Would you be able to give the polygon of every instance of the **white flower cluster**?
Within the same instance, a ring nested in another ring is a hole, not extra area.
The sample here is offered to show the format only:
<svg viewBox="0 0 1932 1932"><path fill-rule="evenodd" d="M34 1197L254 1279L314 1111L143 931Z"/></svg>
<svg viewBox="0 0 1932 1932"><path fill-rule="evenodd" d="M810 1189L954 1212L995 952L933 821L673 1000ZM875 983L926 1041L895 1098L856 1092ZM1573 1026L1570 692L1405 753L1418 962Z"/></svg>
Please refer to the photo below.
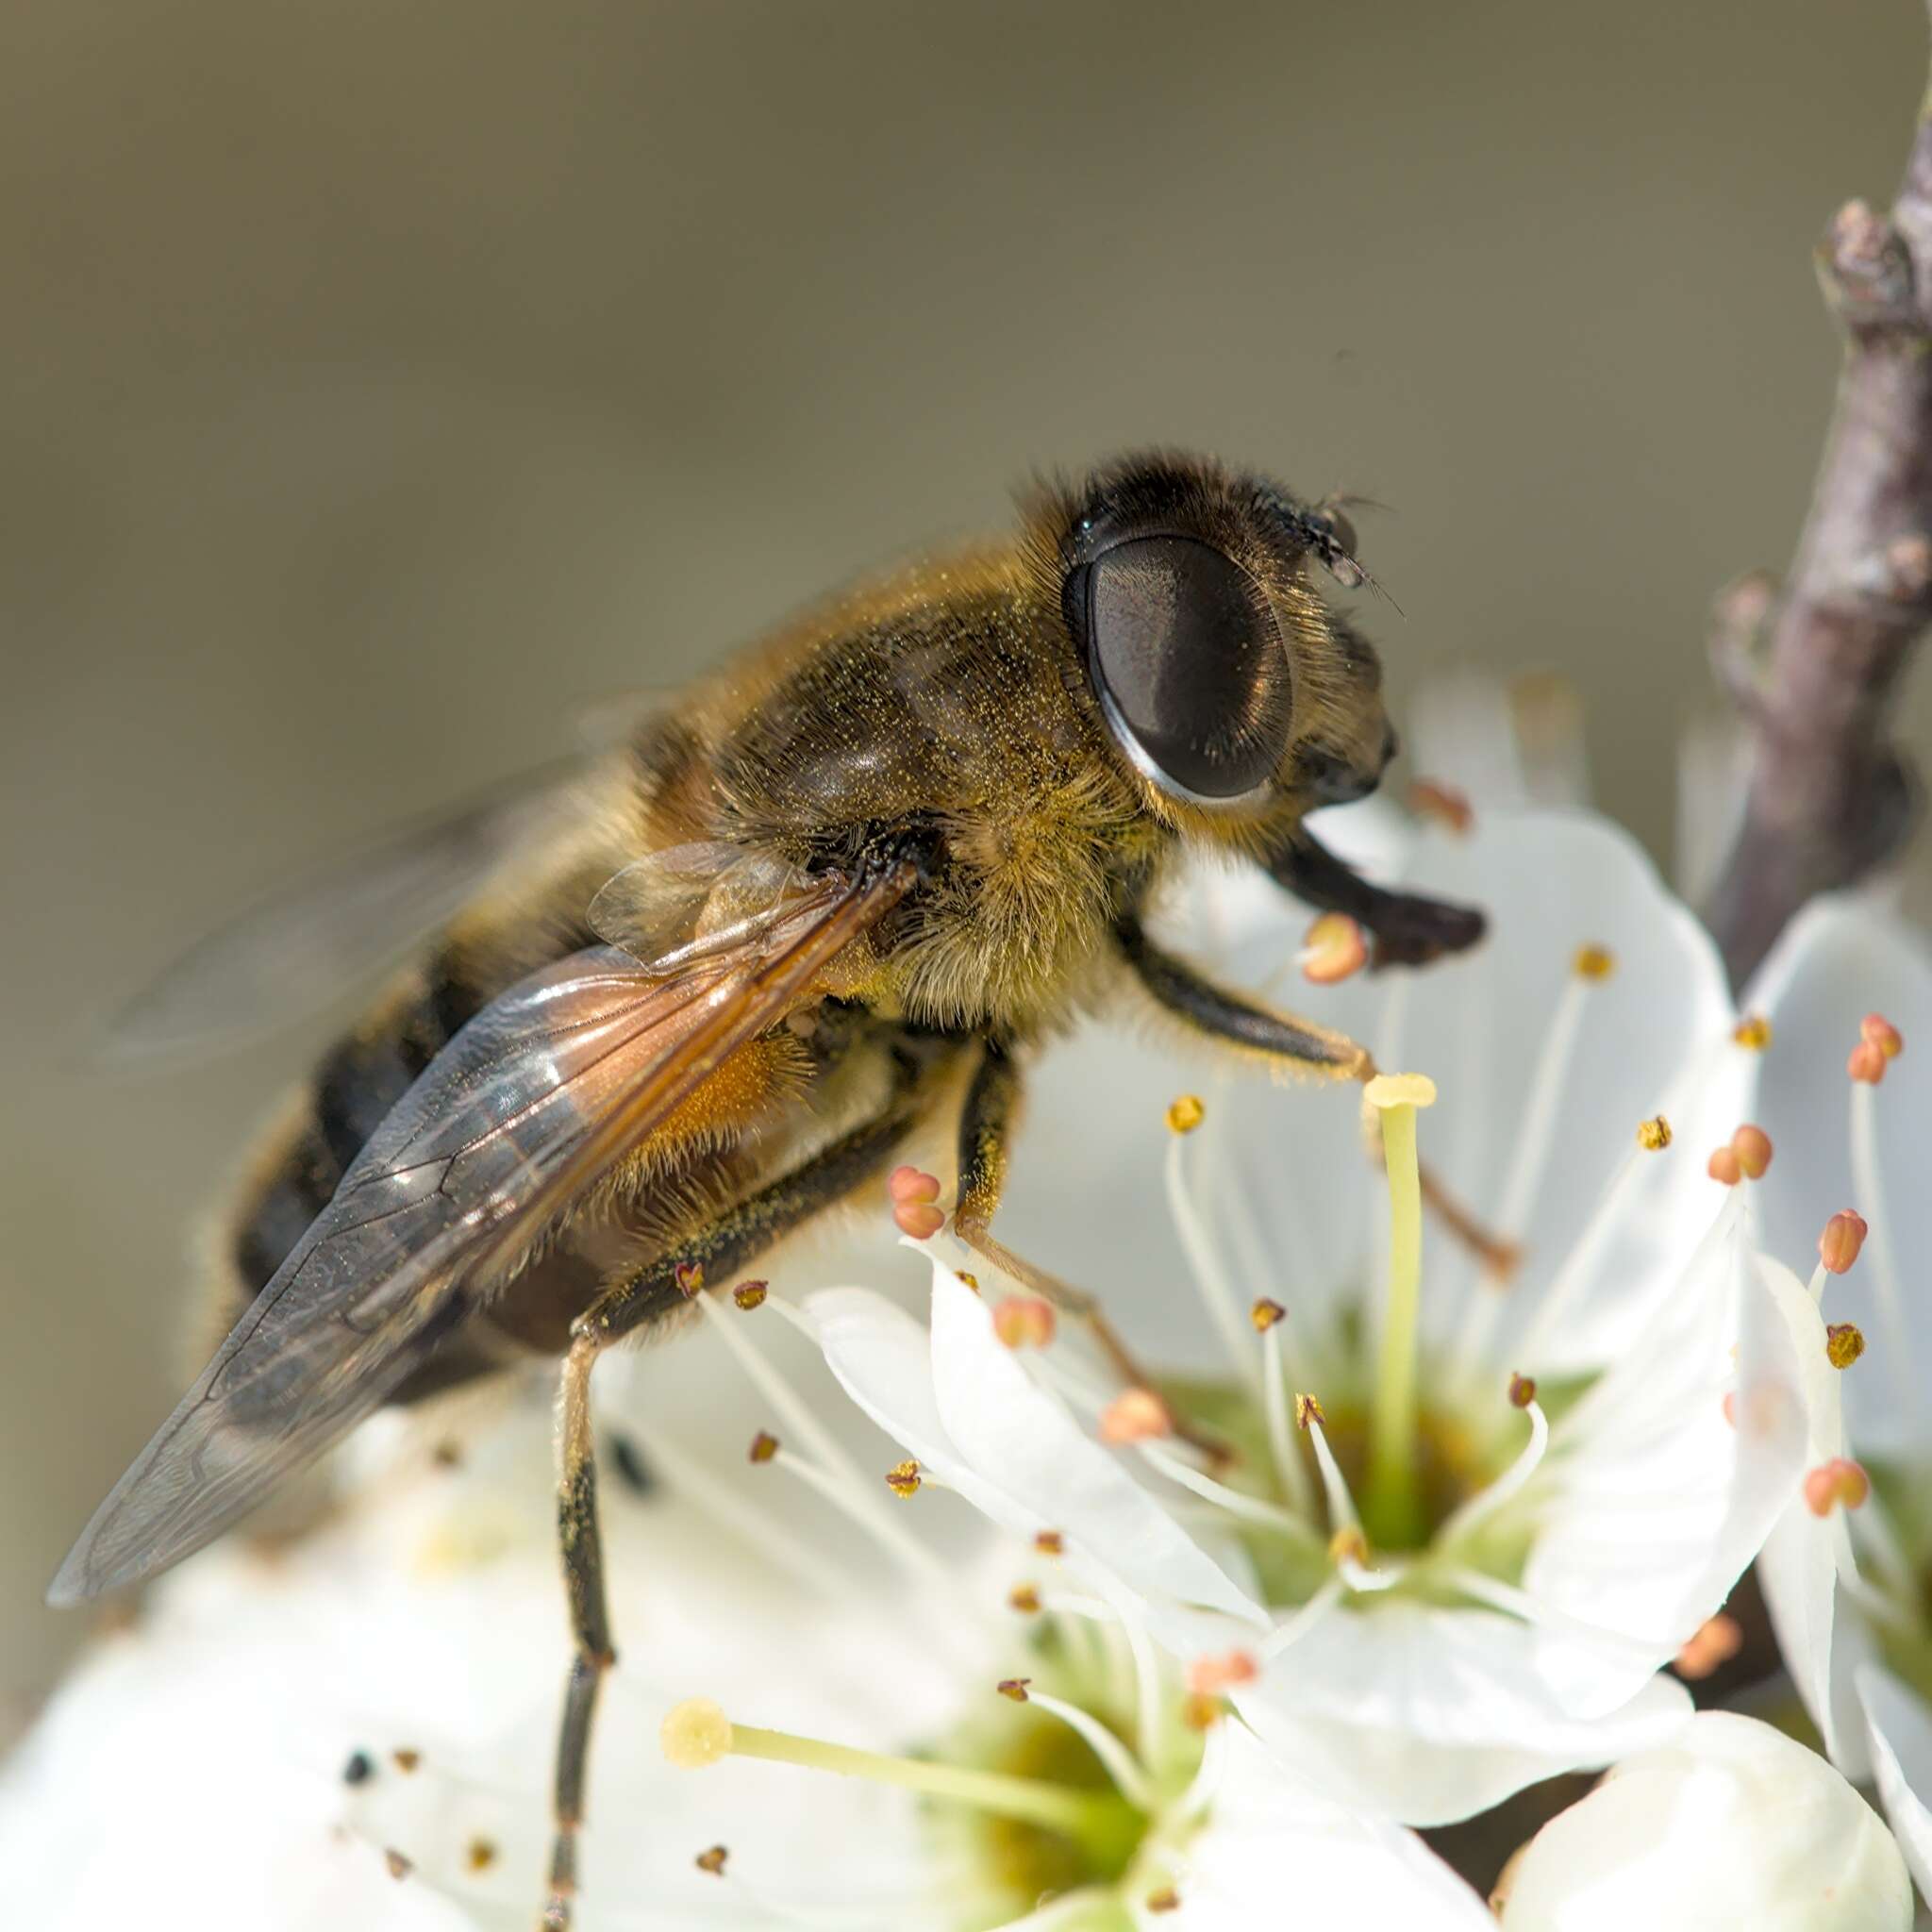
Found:
<svg viewBox="0 0 1932 1932"><path fill-rule="evenodd" d="M1932 1860L1932 1302L1912 1265L1932 1244L1932 1090L1899 1055L1932 1025L1932 958L1882 912L1852 903L1813 908L1735 1006L1710 941L1625 837L1585 813L1521 809L1382 838L1379 862L1491 910L1489 942L1423 974L1352 977L1296 1002L1365 1041L1388 1074L1368 1091L1291 1092L1220 1073L1188 1095L1162 1054L1089 1035L1054 1062L1014 1200L1015 1245L1098 1289L1158 1373L1145 1389L1102 1376L1077 1324L987 1272L942 1230L923 1241L920 1311L872 1285L706 1299L706 1344L627 1360L597 1396L608 1475L605 1535L621 1659L600 1721L583 1854L582 1927L1066 1928L1456 1927L1907 1927ZM477 1420L449 1411L365 1430L331 1519L286 1548L226 1547L188 1565L64 1687L0 1789L0 1891L36 1930L527 1926L541 1892L551 1733L565 1655L542 1412L516 1400ZM1725 1602L1753 1562L1820 1750L1755 1717L1694 1712L1690 1693L1741 1641ZM1481 1813L1541 1778L1617 1767L1513 1859L1492 1907L1416 1835ZM1211 879L1170 915L1260 988L1300 943L1282 905Z"/></svg>

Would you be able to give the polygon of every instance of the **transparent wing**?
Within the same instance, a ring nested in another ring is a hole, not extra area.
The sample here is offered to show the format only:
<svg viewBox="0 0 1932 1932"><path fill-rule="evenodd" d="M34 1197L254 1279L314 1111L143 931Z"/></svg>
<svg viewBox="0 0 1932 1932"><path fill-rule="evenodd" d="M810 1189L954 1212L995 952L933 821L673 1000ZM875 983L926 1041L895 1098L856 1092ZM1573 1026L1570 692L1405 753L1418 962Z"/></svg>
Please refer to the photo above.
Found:
<svg viewBox="0 0 1932 1932"><path fill-rule="evenodd" d="M760 941L813 891L813 880L800 869L780 858L728 843L701 841L653 852L619 871L593 897L587 917L593 932L629 954L655 974L671 975L699 962Z"/></svg>
<svg viewBox="0 0 1932 1932"><path fill-rule="evenodd" d="M181 956L111 1021L95 1057L102 1064L124 1067L234 1046L324 1005L350 984L396 958L452 916L508 857L564 821L584 760L575 757L544 764L448 811L381 836L266 895Z"/></svg>
<svg viewBox="0 0 1932 1932"><path fill-rule="evenodd" d="M538 1232L644 1137L727 1058L810 995L821 970L911 887L914 868L897 864L859 882L822 875L764 935L762 944L721 954L667 980L609 947L581 952L527 978L476 1016L437 1058L376 1131L324 1211L241 1320L185 1398L105 1501L57 1576L49 1599L67 1603L126 1586L198 1549L369 1412L497 1287Z"/></svg>

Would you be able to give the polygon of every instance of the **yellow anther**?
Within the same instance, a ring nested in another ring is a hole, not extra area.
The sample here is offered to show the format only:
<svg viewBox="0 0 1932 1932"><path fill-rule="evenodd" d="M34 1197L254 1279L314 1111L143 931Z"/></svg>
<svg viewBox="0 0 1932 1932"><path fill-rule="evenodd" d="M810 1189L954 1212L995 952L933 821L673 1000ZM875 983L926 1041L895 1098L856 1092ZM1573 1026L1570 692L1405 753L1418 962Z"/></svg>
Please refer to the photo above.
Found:
<svg viewBox="0 0 1932 1932"><path fill-rule="evenodd" d="M1041 1600L1037 1587L1030 1584L1024 1584L1014 1588L1008 1594L1008 1602L1010 1608L1022 1615L1037 1615L1041 1607Z"/></svg>
<svg viewBox="0 0 1932 1932"><path fill-rule="evenodd" d="M1615 955L1607 947L1596 942L1579 946L1573 957L1573 970L1577 976L1588 981L1600 982L1611 976L1616 968Z"/></svg>
<svg viewBox="0 0 1932 1932"><path fill-rule="evenodd" d="M1669 1148L1673 1140L1673 1131L1666 1117L1659 1114L1641 1123L1637 1130L1637 1144L1645 1151L1655 1152Z"/></svg>
<svg viewBox="0 0 1932 1932"><path fill-rule="evenodd" d="M688 1770L708 1767L720 1761L732 1751L733 1726L720 1706L710 1699L699 1697L684 1701L668 1712L660 1726L660 1747L666 1759L675 1767Z"/></svg>
<svg viewBox="0 0 1932 1932"><path fill-rule="evenodd" d="M1370 1552L1365 1535L1358 1526L1349 1525L1337 1531L1331 1539L1328 1548L1329 1558L1338 1565L1350 1561L1359 1565L1365 1565Z"/></svg>
<svg viewBox="0 0 1932 1932"><path fill-rule="evenodd" d="M1855 1324L1846 1323L1826 1325L1826 1356L1832 1366L1840 1371L1848 1369L1861 1357L1865 1349L1865 1341L1861 1331Z"/></svg>
<svg viewBox="0 0 1932 1932"><path fill-rule="evenodd" d="M383 1854L387 1870L391 1878L399 1881L407 1877L414 1869L414 1861L396 1848L387 1848Z"/></svg>
<svg viewBox="0 0 1932 1932"><path fill-rule="evenodd" d="M1181 1902L1177 1890L1172 1885L1159 1888L1148 1894L1143 1902L1145 1910L1153 1914L1161 1914L1177 1910Z"/></svg>
<svg viewBox="0 0 1932 1932"><path fill-rule="evenodd" d="M1038 1532L1033 1540L1035 1548L1042 1554L1058 1557L1064 1552L1064 1540L1060 1531L1048 1529Z"/></svg>
<svg viewBox="0 0 1932 1932"><path fill-rule="evenodd" d="M1508 1385L1508 1398L1513 1407L1526 1409L1537 1398L1537 1383L1533 1377L1512 1372Z"/></svg>
<svg viewBox="0 0 1932 1932"><path fill-rule="evenodd" d="M769 1284L762 1280L752 1280L738 1285L733 1291L733 1302L742 1311L752 1311L763 1305L768 1296Z"/></svg>
<svg viewBox="0 0 1932 1932"><path fill-rule="evenodd" d="M1324 1424L1326 1421L1325 1413L1318 1398L1310 1393L1297 1393L1294 1399L1294 1412L1297 1425L1305 1430L1315 1424Z"/></svg>
<svg viewBox="0 0 1932 1932"><path fill-rule="evenodd" d="M1286 1318L1287 1310L1283 1305L1268 1297L1261 1297L1255 1301L1251 1308L1251 1321L1257 1332L1264 1333Z"/></svg>
<svg viewBox="0 0 1932 1932"><path fill-rule="evenodd" d="M480 1873L491 1868L497 1861L498 1849L493 1840L478 1835L470 1840L465 1850L464 1865L471 1873Z"/></svg>
<svg viewBox="0 0 1932 1932"><path fill-rule="evenodd" d="M410 1747L401 1747L392 1751L391 1757L398 1770L406 1774L413 1773L420 1766L422 1759L420 1751Z"/></svg>
<svg viewBox="0 0 1932 1932"><path fill-rule="evenodd" d="M1368 1081L1363 1090L1364 1101L1380 1110L1402 1107L1425 1108L1434 1104L1438 1094L1435 1083L1427 1075L1417 1074L1385 1074L1376 1075Z"/></svg>
<svg viewBox="0 0 1932 1932"><path fill-rule="evenodd" d="M1017 1703L1028 1702L1028 1686L1032 1680L1024 1676L1000 1680L995 1687L999 1695Z"/></svg>
<svg viewBox="0 0 1932 1932"><path fill-rule="evenodd" d="M1182 1094L1174 1099L1166 1109L1165 1122L1170 1130L1178 1136L1192 1132L1201 1124L1205 1115L1204 1104L1198 1096L1191 1094Z"/></svg>
<svg viewBox="0 0 1932 1932"><path fill-rule="evenodd" d="M923 1483L923 1477L917 1460L908 1459L895 1465L885 1474L885 1483L898 1498L907 1499L917 1493Z"/></svg>
<svg viewBox="0 0 1932 1932"><path fill-rule="evenodd" d="M777 1437L767 1431L760 1431L755 1436L748 1451L748 1460L755 1465L768 1463L775 1457L780 1445Z"/></svg>
<svg viewBox="0 0 1932 1932"><path fill-rule="evenodd" d="M1762 1052L1770 1046L1773 1037L1773 1029L1770 1022L1764 1016L1753 1014L1741 1019L1734 1029L1732 1038L1736 1043L1749 1050Z"/></svg>
<svg viewBox="0 0 1932 1932"><path fill-rule="evenodd" d="M722 1844L716 1844L696 1856L694 1862L697 1869L712 1875L723 1876L728 1856L727 1848Z"/></svg>
<svg viewBox="0 0 1932 1932"><path fill-rule="evenodd" d="M1225 1701L1219 1696L1204 1693L1189 1693L1183 1700L1182 1711L1183 1721L1189 1728L1200 1732L1208 1730L1226 1714Z"/></svg>

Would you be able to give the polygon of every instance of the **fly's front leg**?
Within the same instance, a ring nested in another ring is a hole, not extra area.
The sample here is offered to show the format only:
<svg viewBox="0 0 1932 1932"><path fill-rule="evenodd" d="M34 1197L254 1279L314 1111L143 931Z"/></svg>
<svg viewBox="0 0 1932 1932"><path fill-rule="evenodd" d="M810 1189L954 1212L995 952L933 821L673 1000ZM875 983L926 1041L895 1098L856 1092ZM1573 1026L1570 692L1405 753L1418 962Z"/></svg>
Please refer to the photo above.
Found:
<svg viewBox="0 0 1932 1932"><path fill-rule="evenodd" d="M1117 932L1127 960L1147 991L1164 1008L1209 1038L1264 1056L1273 1063L1321 1077L1369 1080L1377 1072L1370 1052L1342 1034L1263 1008L1219 988L1183 961L1149 941L1136 921L1121 924ZM1516 1246L1484 1228L1425 1165L1420 1178L1424 1202L1449 1234L1473 1253L1495 1277L1506 1280L1521 1259Z"/></svg>
<svg viewBox="0 0 1932 1932"><path fill-rule="evenodd" d="M1376 1071L1368 1050L1341 1033L1261 1007L1219 988L1183 961L1150 941L1137 921L1125 920L1116 929L1125 958L1145 989L1163 1008L1212 1039L1261 1055L1273 1064L1328 1078L1368 1080Z"/></svg>
<svg viewBox="0 0 1932 1932"><path fill-rule="evenodd" d="M1374 937L1374 966L1420 965L1473 946L1485 933L1488 922L1480 910L1421 895L1389 890L1366 880L1300 827L1264 862L1271 876L1291 893L1319 909L1338 911L1352 917Z"/></svg>
<svg viewBox="0 0 1932 1932"><path fill-rule="evenodd" d="M708 1270L714 1280L749 1262L785 1235L879 1173L925 1104L924 1063L895 1057L891 1094L874 1114L793 1170L642 1268L615 1281L574 1324L563 1366L559 1415L558 1536L575 1652L567 1685L555 1769L553 1853L541 1932L561 1932L571 1924L578 1880L577 1851L593 1716L604 1675L615 1661L606 1598L590 1405L591 1376L602 1350L681 1306Z"/></svg>

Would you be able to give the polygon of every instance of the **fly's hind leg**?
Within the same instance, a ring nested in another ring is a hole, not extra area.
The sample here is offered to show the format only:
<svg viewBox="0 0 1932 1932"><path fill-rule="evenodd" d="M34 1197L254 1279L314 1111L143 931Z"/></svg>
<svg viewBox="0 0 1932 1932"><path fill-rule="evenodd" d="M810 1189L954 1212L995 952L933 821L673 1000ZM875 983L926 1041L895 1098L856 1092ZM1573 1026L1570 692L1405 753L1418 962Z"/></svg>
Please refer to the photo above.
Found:
<svg viewBox="0 0 1932 1932"><path fill-rule="evenodd" d="M571 1924L578 1881L577 1846L593 1717L604 1676L615 1661L606 1596L590 1403L591 1374L603 1349L681 1306L696 1269L720 1276L742 1265L880 1171L924 1105L919 1062L894 1058L892 1089L876 1112L793 1170L641 1269L613 1282L574 1324L563 1364L559 1406L558 1524L560 1550L574 1648L555 1766L553 1848L541 1932L562 1932Z"/></svg>

